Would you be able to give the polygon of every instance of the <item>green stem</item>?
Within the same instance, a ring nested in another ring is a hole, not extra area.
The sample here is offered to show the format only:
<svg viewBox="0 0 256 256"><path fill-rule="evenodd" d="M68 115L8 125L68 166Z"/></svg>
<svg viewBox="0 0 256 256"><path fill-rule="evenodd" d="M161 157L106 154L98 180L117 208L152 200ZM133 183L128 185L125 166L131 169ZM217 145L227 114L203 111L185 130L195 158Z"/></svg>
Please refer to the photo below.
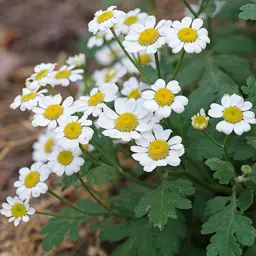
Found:
<svg viewBox="0 0 256 256"><path fill-rule="evenodd" d="M93 155L89 154L91 153L89 152L83 148L82 144L79 144L79 147L84 155L84 156L88 158L93 162L98 163L96 164L101 165L102 163L96 159Z"/></svg>
<svg viewBox="0 0 256 256"><path fill-rule="evenodd" d="M162 78L161 77L161 74L160 65L158 53L157 52L154 54L156 66L157 74L158 79Z"/></svg>
<svg viewBox="0 0 256 256"><path fill-rule="evenodd" d="M68 88L67 89L70 95L75 99L75 95L72 90L70 85L66 87Z"/></svg>
<svg viewBox="0 0 256 256"><path fill-rule="evenodd" d="M208 134L207 133L206 131L203 131L203 134L211 141L216 145L221 148L224 149L224 146L219 143L216 141Z"/></svg>
<svg viewBox="0 0 256 256"><path fill-rule="evenodd" d="M174 80L175 79L178 72L181 64L185 55L185 50L183 49L182 51L179 59L173 74L171 80Z"/></svg>
<svg viewBox="0 0 256 256"><path fill-rule="evenodd" d="M226 135L224 142L223 150L224 152L225 160L228 161L229 161L228 152L229 146L232 139L232 134L230 135Z"/></svg>
<svg viewBox="0 0 256 256"><path fill-rule="evenodd" d="M190 11L195 17L197 17L197 13L193 10L189 3L185 0L182 0L182 1L184 4Z"/></svg>
<svg viewBox="0 0 256 256"><path fill-rule="evenodd" d="M210 1L211 0L206 0L202 1L202 3L198 12L195 17L197 17L205 10L207 6Z"/></svg>
<svg viewBox="0 0 256 256"><path fill-rule="evenodd" d="M141 62L141 60L140 53L137 53L137 57L139 65L143 64Z"/></svg>
<svg viewBox="0 0 256 256"><path fill-rule="evenodd" d="M57 93L56 89L52 86L50 85L47 86L50 91L51 91L52 95L56 95Z"/></svg>
<svg viewBox="0 0 256 256"><path fill-rule="evenodd" d="M58 218L71 219L80 219L85 218L85 215L77 216L69 216L65 215L57 214L46 212L36 211L35 214L44 215Z"/></svg>
<svg viewBox="0 0 256 256"><path fill-rule="evenodd" d="M150 78L145 74L141 68L136 62L129 54L125 49L125 48L115 32L113 28L110 28L111 31L116 40L121 48L125 54L129 59L132 63L138 70L145 79L151 84L152 84L152 82Z"/></svg>

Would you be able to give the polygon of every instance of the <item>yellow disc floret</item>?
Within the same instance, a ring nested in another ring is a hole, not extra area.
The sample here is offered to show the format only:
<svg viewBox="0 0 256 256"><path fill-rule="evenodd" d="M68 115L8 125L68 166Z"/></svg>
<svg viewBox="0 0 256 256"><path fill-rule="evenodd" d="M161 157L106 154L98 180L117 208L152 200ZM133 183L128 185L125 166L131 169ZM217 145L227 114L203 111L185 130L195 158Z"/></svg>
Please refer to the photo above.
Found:
<svg viewBox="0 0 256 256"><path fill-rule="evenodd" d="M130 26L138 21L138 16L130 16L128 17L124 20L124 24L128 26Z"/></svg>
<svg viewBox="0 0 256 256"><path fill-rule="evenodd" d="M194 128L198 130L202 130L206 128L208 125L208 121L205 116L197 115L199 116L195 116L193 120L193 124L192 124Z"/></svg>
<svg viewBox="0 0 256 256"><path fill-rule="evenodd" d="M54 144L54 140L55 139L51 138L47 140L44 146L44 151L47 153L53 152L52 151Z"/></svg>
<svg viewBox="0 0 256 256"><path fill-rule="evenodd" d="M58 158L57 159L59 163L65 166L69 165L73 160L73 155L71 151L62 151L58 154Z"/></svg>
<svg viewBox="0 0 256 256"><path fill-rule="evenodd" d="M151 61L151 56L149 54L145 53L146 54L141 54L139 57L139 61L142 66L148 65Z"/></svg>
<svg viewBox="0 0 256 256"><path fill-rule="evenodd" d="M104 22L112 18L114 17L112 16L114 16L112 11L106 11L104 12L100 15L98 16L97 21L99 24Z"/></svg>
<svg viewBox="0 0 256 256"><path fill-rule="evenodd" d="M156 161L161 160L167 157L168 155L169 150L169 146L167 142L163 140L156 140L152 142L151 143L148 148L148 154L150 158Z"/></svg>
<svg viewBox="0 0 256 256"><path fill-rule="evenodd" d="M168 105L168 106L171 105L175 97L173 93L167 88L161 88L157 90L155 94L155 101L162 107Z"/></svg>
<svg viewBox="0 0 256 256"><path fill-rule="evenodd" d="M243 114L241 110L240 109L236 107L231 106L229 107L224 110L223 117L227 122L232 123L236 123L240 122L243 118Z"/></svg>
<svg viewBox="0 0 256 256"><path fill-rule="evenodd" d="M148 28L150 29L145 29L140 35L138 40L139 44L143 45L144 46L152 45L152 44L156 42L160 35L158 31L159 30L157 30L153 28Z"/></svg>
<svg viewBox="0 0 256 256"><path fill-rule="evenodd" d="M35 79L36 80L40 80L46 76L48 76L46 75L50 72L46 69L45 69L43 70L42 70L36 74Z"/></svg>
<svg viewBox="0 0 256 256"><path fill-rule="evenodd" d="M133 115L135 114L129 113L128 112L119 115L115 122L115 128L120 131L123 132L130 132L135 130L139 123L138 120L137 116Z"/></svg>
<svg viewBox="0 0 256 256"><path fill-rule="evenodd" d="M64 133L65 137L72 140L72 139L76 139L81 135L82 131L82 127L80 123L76 122L71 122L67 124L64 129Z"/></svg>
<svg viewBox="0 0 256 256"><path fill-rule="evenodd" d="M64 79L69 77L72 73L70 70L64 70L57 72L55 76L56 79Z"/></svg>
<svg viewBox="0 0 256 256"><path fill-rule="evenodd" d="M16 218L20 218L26 215L26 209L24 205L25 204L17 203L13 205L11 210L12 216Z"/></svg>
<svg viewBox="0 0 256 256"><path fill-rule="evenodd" d="M137 88L133 90L129 93L128 97L129 99L132 98L136 99L136 100L140 98L140 92L138 88Z"/></svg>
<svg viewBox="0 0 256 256"><path fill-rule="evenodd" d="M95 106L103 102L104 100L105 95L101 92L98 92L96 93L89 98L88 103L89 106Z"/></svg>
<svg viewBox="0 0 256 256"><path fill-rule="evenodd" d="M48 106L45 111L44 113L44 117L47 119L52 120L58 119L63 113L63 109L64 110L62 106L58 104L54 104L49 106Z"/></svg>
<svg viewBox="0 0 256 256"><path fill-rule="evenodd" d="M191 28L185 28L181 29L178 33L178 38L183 42L188 43L196 41L196 40L198 36L197 31L195 29Z"/></svg>
<svg viewBox="0 0 256 256"><path fill-rule="evenodd" d="M25 178L24 185L28 188L32 188L34 187L39 183L40 179L40 174L38 172L34 171L30 172L28 175L27 174Z"/></svg>
<svg viewBox="0 0 256 256"><path fill-rule="evenodd" d="M107 83L111 82L111 81L117 74L118 73L111 69L108 69L105 75L105 83Z"/></svg>
<svg viewBox="0 0 256 256"><path fill-rule="evenodd" d="M36 97L36 93L35 92L31 92L27 94L23 96L22 95L21 101L24 102L34 99Z"/></svg>

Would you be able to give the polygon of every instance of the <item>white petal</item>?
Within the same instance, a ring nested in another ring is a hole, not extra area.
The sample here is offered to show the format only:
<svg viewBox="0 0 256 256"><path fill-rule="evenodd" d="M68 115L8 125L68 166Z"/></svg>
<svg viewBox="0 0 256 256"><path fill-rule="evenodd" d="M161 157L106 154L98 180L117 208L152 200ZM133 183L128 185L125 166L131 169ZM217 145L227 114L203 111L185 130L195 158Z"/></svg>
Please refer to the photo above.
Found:
<svg viewBox="0 0 256 256"><path fill-rule="evenodd" d="M179 93L181 91L181 87L179 85L178 81L174 80L170 81L167 85L167 88L170 90L175 94Z"/></svg>
<svg viewBox="0 0 256 256"><path fill-rule="evenodd" d="M219 122L216 127L216 129L220 132L222 132L226 134L227 135L231 134L233 130L234 126L234 125L223 120L224 121Z"/></svg>
<svg viewBox="0 0 256 256"><path fill-rule="evenodd" d="M230 98L231 104L232 106L241 107L243 106L244 102L243 98L240 96L236 94L233 94Z"/></svg>
<svg viewBox="0 0 256 256"><path fill-rule="evenodd" d="M155 16L148 16L145 22L145 27L148 28L153 28L154 27L156 23L156 19Z"/></svg>
<svg viewBox="0 0 256 256"><path fill-rule="evenodd" d="M251 102L247 101L245 101L243 106L241 108L242 111L247 111L251 109L253 105Z"/></svg>
<svg viewBox="0 0 256 256"><path fill-rule="evenodd" d="M147 91L142 92L142 98L145 99L153 99L155 94L155 92L151 90L147 90Z"/></svg>
<svg viewBox="0 0 256 256"><path fill-rule="evenodd" d="M197 30L201 28L203 24L203 20L199 18L198 18L194 20L192 24L192 28Z"/></svg>
<svg viewBox="0 0 256 256"><path fill-rule="evenodd" d="M241 122L234 124L234 131L237 135L241 135L245 132L248 132L251 128L251 127L246 121L242 120Z"/></svg>
<svg viewBox="0 0 256 256"><path fill-rule="evenodd" d="M210 108L211 107L212 108L208 111L208 115L215 118L219 118L223 116L223 113L224 109L221 105L215 103L211 104Z"/></svg>

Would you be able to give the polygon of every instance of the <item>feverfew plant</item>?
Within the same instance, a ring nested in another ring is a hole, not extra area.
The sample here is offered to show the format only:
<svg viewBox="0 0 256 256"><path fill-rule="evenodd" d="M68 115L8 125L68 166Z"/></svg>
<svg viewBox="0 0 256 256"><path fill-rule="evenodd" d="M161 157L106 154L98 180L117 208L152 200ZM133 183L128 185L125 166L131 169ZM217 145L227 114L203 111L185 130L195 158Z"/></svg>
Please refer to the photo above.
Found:
<svg viewBox="0 0 256 256"><path fill-rule="evenodd" d="M78 239L79 224L100 216L100 221L92 228L101 230L101 241L113 243L111 256L155 256L192 255L225 256L255 255L256 247L255 211L256 173L256 120L255 116L256 102L256 80L253 76L253 59L250 54L256 49L255 41L243 35L245 31L236 25L235 6L241 9L240 17L251 22L256 19L255 0L241 7L229 0L202 0L192 6L185 0L180 1L185 4L187 16L179 20L160 20L138 8L126 13L113 6L97 11L89 24L88 30L93 33L87 41L85 53L69 57L65 65L60 67L53 63L43 63L36 66L33 74L26 80L26 86L11 104L11 108L34 113L32 125L46 127L33 146L33 164L29 167L22 167L15 183L16 193L15 197L7 197L0 212L17 226L22 222L28 222L31 215L38 214L50 216L49 222L41 232L45 235L42 246L46 252L61 244L67 234L73 241ZM67 186L82 187L87 191L91 199L80 198L75 204L54 191L53 184L47 181L56 175L60 180L59 185L65 190ZM61 213L40 212L30 206L34 203L30 199L37 200L46 192L67 206ZM117 184L114 195L102 195L97 190L97 186ZM96 59L103 66L92 74L88 73L86 65L91 59ZM132 167L126 166L121 155L133 161ZM66 89L70 95L65 98L59 93ZM230 18L231 24L221 21L222 17ZM79 94L75 95L75 85L79 86Z"/></svg>

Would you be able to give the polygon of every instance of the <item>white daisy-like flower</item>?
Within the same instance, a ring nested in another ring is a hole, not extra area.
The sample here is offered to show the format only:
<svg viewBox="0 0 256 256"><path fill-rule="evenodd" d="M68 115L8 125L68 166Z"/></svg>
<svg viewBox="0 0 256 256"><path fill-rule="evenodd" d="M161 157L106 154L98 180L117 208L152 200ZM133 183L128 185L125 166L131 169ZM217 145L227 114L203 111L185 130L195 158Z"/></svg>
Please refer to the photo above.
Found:
<svg viewBox="0 0 256 256"><path fill-rule="evenodd" d="M104 43L104 37L105 33L99 33L101 32L97 33L97 35L93 36L90 37L87 43L87 47L90 49L94 47L99 47L103 45Z"/></svg>
<svg viewBox="0 0 256 256"><path fill-rule="evenodd" d="M204 28L202 28L203 24L203 20L198 18L197 18L193 20L189 17L184 17L181 22L179 21L174 21L172 24L172 28L169 29L169 32L166 38L166 41L168 45L172 48L172 53L176 53L180 52L183 48L188 53L199 53L204 49L206 48L208 42L210 44L210 40L208 36L208 31Z"/></svg>
<svg viewBox="0 0 256 256"><path fill-rule="evenodd" d="M170 117L172 110L177 113L181 113L185 110L184 106L188 105L188 99L184 96L176 96L176 94L180 92L181 88L176 80L171 80L166 86L166 82L162 79L159 79L151 86L152 90L147 90L142 93L142 97L145 101L144 102L144 106L148 111L155 112L156 117L160 119Z"/></svg>
<svg viewBox="0 0 256 256"><path fill-rule="evenodd" d="M82 69L75 69L75 65L71 65L71 66L64 65L57 71L52 72L51 77L52 75L52 84L53 86L60 85L65 87L69 86L70 82L76 82L83 79L82 73L85 71Z"/></svg>
<svg viewBox="0 0 256 256"><path fill-rule="evenodd" d="M121 139L128 142L133 139L137 139L141 137L141 132L149 131L152 127L152 123L151 121L152 117L152 113L148 113L143 107L140 100L136 101L136 100L132 98L128 100L124 98L120 98L114 101L115 112L106 106L103 108L104 112L99 115L98 124L101 128L106 129L102 133L106 136L117 139Z"/></svg>
<svg viewBox="0 0 256 256"><path fill-rule="evenodd" d="M82 165L84 164L85 160L81 157L80 156L81 152L79 148L75 148L71 150L67 150L59 148L56 148L49 157L48 167L51 169L53 173L56 173L56 175L61 177L64 173L68 176L70 176L74 173L75 173L79 172Z"/></svg>
<svg viewBox="0 0 256 256"><path fill-rule="evenodd" d="M110 44L109 47L105 46L100 49L96 52L95 57L96 60L99 64L107 66L114 62L116 59L122 57L124 54L119 45L117 42L114 42Z"/></svg>
<svg viewBox="0 0 256 256"><path fill-rule="evenodd" d="M30 76L27 80L29 83L26 84L27 88L31 90L36 90L40 88L40 86L45 86L49 84L52 84L52 79L50 75L54 70L57 64L55 64L47 63L49 64L43 63L38 65L34 68L34 72L36 72Z"/></svg>
<svg viewBox="0 0 256 256"><path fill-rule="evenodd" d="M71 149L77 147L79 147L79 143L84 144L88 144L90 140L91 140L94 133L93 129L92 129L88 126L92 126L92 121L87 119L88 115L84 115L80 118L77 116L64 116L66 117L60 119L59 126L54 130L56 134L55 138L59 146L65 149Z"/></svg>
<svg viewBox="0 0 256 256"><path fill-rule="evenodd" d="M39 136L37 141L33 144L33 150L32 157L33 161L46 162L48 161L48 158L51 152L55 149L56 145L55 137L56 133L50 130L46 130L44 133Z"/></svg>
<svg viewBox="0 0 256 256"><path fill-rule="evenodd" d="M242 97L236 94L230 95L224 95L221 100L221 105L215 103L211 104L210 109L208 115L215 118L223 118L224 120L218 123L216 127L217 130L226 134L227 135L231 134L234 131L237 135L241 135L245 132L248 132L251 128L250 124L256 124L255 113L252 111L248 111L253 107L252 103L248 101L244 101Z"/></svg>
<svg viewBox="0 0 256 256"><path fill-rule="evenodd" d="M80 54L72 56L70 56L66 62L69 65L73 65L77 68L80 67L84 67L86 63L86 58L85 54L81 53Z"/></svg>
<svg viewBox="0 0 256 256"><path fill-rule="evenodd" d="M127 72L127 69L119 63L118 63L113 66L108 68L105 68L100 70L96 70L93 74L92 76L96 83L96 86L100 86L107 83L114 83L118 82L121 78L125 76Z"/></svg>
<svg viewBox="0 0 256 256"><path fill-rule="evenodd" d="M20 177L19 175L19 180L14 183L14 187L16 187L17 188L16 193L22 201L23 200L29 200L31 196L36 198L40 196L40 194L43 194L47 192L48 188L47 184L44 182L48 179L50 172L50 171L49 167L41 162L36 162L29 168L25 167L20 169L19 171Z"/></svg>
<svg viewBox="0 0 256 256"><path fill-rule="evenodd" d="M47 90L45 89L39 91L35 91L27 89L28 88L23 88L22 91L22 95L17 95L19 96L15 97L14 102L9 106L13 109L15 109L19 107L21 111L25 111L26 109L31 110L38 105L38 103L41 97L45 95L42 94L47 93Z"/></svg>
<svg viewBox="0 0 256 256"><path fill-rule="evenodd" d="M120 16L118 20L118 23L121 24L121 31L123 34L127 34L129 31L131 26L137 23L144 24L146 17L147 19L148 14L143 12L138 8L135 9L128 12L124 15Z"/></svg>
<svg viewBox="0 0 256 256"><path fill-rule="evenodd" d="M142 90L150 87L146 84L142 82L140 82L134 77L132 77L125 81L123 85L123 89L121 90L121 94L127 97L128 99L133 98L137 100L140 98L141 98Z"/></svg>
<svg viewBox="0 0 256 256"><path fill-rule="evenodd" d="M71 96L67 98L62 102L62 98L60 94L56 94L58 95L50 96L46 96L42 98L39 102L39 107L33 108L33 110L32 110L35 114L33 119L32 124L35 127L41 126L44 127L48 126L49 129L55 129L61 117L61 116L75 114L76 110L73 105L73 97L71 97Z"/></svg>
<svg viewBox="0 0 256 256"><path fill-rule="evenodd" d="M100 10L96 12L93 20L89 22L88 26L88 30L94 34L94 35L97 34L98 31L105 32L110 28L112 28L117 22L117 18L120 16L124 15L124 12L118 10L114 10L116 9L116 6L110 6L104 11Z"/></svg>
<svg viewBox="0 0 256 256"><path fill-rule="evenodd" d="M123 44L128 52L133 53L144 51L150 54L153 54L166 43L166 36L170 27L172 22L168 20L161 20L156 26L156 18L153 16L148 16L145 21L145 24L138 23L131 26L130 30L125 38Z"/></svg>
<svg viewBox="0 0 256 256"><path fill-rule="evenodd" d="M161 125L155 125L152 131L144 133L140 139L135 141L138 146L132 146L130 151L136 152L132 156L135 160L139 162L144 167L144 171L148 172L152 172L156 167L161 166L168 166L166 165L176 166L180 165L180 157L185 153L184 147L182 143L182 138L179 136L175 136L170 139L171 130L169 129L164 130Z"/></svg>
<svg viewBox="0 0 256 256"><path fill-rule="evenodd" d="M29 220L29 216L27 215L32 215L35 213L35 209L30 207L27 200L25 202L20 199L16 196L14 197L7 197L6 199L7 203L3 203L2 205L2 209L0 211L1 214L9 218L8 222L14 222L14 226L18 226L21 221L26 222L30 221Z"/></svg>
<svg viewBox="0 0 256 256"><path fill-rule="evenodd" d="M101 114L106 102L111 102L115 100L118 89L117 85L113 83L109 83L111 84L103 84L103 85L96 88L93 88L90 93L90 96L81 96L74 104L77 110L77 112L83 112L87 115L91 115L91 114L95 117L99 116L99 114Z"/></svg>
<svg viewBox="0 0 256 256"><path fill-rule="evenodd" d="M199 130L203 130L207 128L209 120L209 117L207 117L205 112L204 109L200 109L200 112L195 115L191 118L192 122L191 122L194 129Z"/></svg>

